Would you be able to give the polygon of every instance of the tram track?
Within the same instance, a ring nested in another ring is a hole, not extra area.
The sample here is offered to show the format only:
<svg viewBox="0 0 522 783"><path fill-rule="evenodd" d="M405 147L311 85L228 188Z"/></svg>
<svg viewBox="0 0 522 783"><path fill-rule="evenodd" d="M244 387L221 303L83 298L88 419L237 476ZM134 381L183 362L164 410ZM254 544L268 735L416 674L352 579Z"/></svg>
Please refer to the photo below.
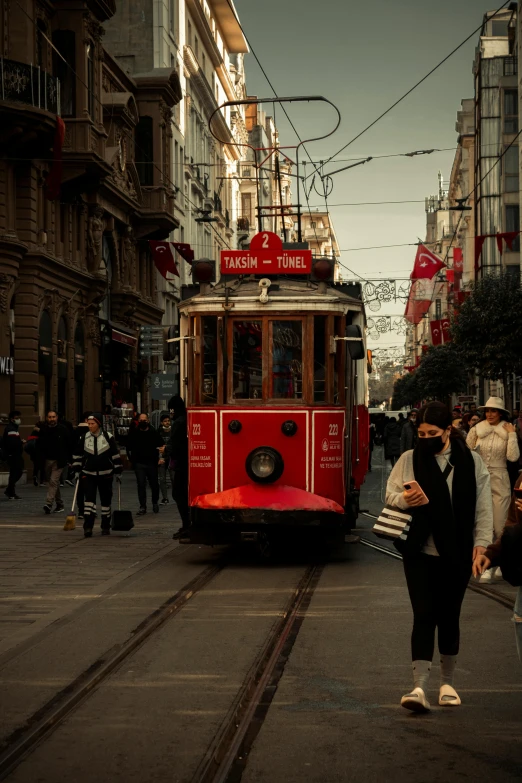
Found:
<svg viewBox="0 0 522 783"><path fill-rule="evenodd" d="M218 731L204 753L192 779L193 783L229 783L240 780L252 745L264 721L323 570L324 564L307 565L286 603L281 609L279 618L270 630L259 652L247 673ZM105 681L141 647L145 645L166 622L180 612L190 600L207 588L230 563L225 555L222 561L205 569L143 620L132 632L128 640L108 650L76 678L33 714L26 722L7 737L0 748L0 779L4 780L40 745L48 740L53 732L61 726L77 708L81 708Z"/></svg>

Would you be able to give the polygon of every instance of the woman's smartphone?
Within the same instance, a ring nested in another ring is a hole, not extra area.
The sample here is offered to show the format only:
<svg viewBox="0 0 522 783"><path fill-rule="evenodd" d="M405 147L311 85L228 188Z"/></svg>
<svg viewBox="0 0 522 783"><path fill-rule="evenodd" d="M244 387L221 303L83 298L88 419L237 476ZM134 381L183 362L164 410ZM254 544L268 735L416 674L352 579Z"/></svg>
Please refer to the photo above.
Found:
<svg viewBox="0 0 522 783"><path fill-rule="evenodd" d="M425 505L429 503L429 500L420 486L417 481L413 480L402 484L407 491L412 490L417 490L422 494L423 498L421 505Z"/></svg>
<svg viewBox="0 0 522 783"><path fill-rule="evenodd" d="M519 500L522 500L522 487L518 488L513 489L515 497Z"/></svg>

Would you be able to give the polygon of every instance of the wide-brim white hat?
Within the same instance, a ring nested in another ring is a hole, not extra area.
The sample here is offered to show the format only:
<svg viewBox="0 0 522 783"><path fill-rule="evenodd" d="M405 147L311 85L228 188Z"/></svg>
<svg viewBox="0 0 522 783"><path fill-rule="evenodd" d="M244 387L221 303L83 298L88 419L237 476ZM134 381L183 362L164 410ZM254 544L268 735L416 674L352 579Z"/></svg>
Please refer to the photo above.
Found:
<svg viewBox="0 0 522 783"><path fill-rule="evenodd" d="M509 411L505 408L505 404L503 399L499 397L490 397L487 401L485 405L479 406L478 410L483 410L486 408L495 408L499 410L509 414Z"/></svg>

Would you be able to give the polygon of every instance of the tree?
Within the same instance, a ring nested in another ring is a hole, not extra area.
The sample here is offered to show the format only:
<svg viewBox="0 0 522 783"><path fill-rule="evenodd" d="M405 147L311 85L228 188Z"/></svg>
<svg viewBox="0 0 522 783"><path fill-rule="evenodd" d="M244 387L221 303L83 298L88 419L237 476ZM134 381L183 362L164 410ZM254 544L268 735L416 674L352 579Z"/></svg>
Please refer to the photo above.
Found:
<svg viewBox="0 0 522 783"><path fill-rule="evenodd" d="M493 380L502 379L506 398L505 402L507 407L511 406L509 377L511 373L522 374L522 292L520 281L507 274L496 276L487 276L477 282L471 294L461 305L452 324L452 337L461 354L467 370Z"/></svg>
<svg viewBox="0 0 522 783"><path fill-rule="evenodd" d="M421 397L417 383L417 371L409 372L397 379L394 386L392 402L392 409L397 410L409 406L415 405Z"/></svg>
<svg viewBox="0 0 522 783"><path fill-rule="evenodd" d="M424 354L416 374L416 380L421 398L434 398L446 403L448 398L451 394L466 391L468 378L466 368L459 348L453 342L436 347L432 347Z"/></svg>

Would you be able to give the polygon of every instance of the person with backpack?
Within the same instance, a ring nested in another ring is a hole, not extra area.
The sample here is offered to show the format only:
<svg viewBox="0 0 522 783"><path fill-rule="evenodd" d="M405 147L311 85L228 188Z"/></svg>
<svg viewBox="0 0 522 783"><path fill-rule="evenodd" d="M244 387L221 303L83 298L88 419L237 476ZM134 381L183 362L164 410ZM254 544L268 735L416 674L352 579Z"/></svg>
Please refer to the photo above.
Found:
<svg viewBox="0 0 522 783"><path fill-rule="evenodd" d="M80 434L75 447L72 466L76 477L79 477L84 495L84 537L88 538L92 537L95 518L96 502L97 494L99 494L101 507L101 535L110 535L111 507L114 475L121 481L122 463L115 437L102 429L103 417L101 413L92 413L87 418L88 431Z"/></svg>
<svg viewBox="0 0 522 783"><path fill-rule="evenodd" d="M403 453L391 473L387 484L386 505L411 515L410 529L393 543L403 557L403 565L414 618L411 645L414 688L401 698L401 707L417 712L427 712L430 706L426 695L433 658L436 629L440 656L441 676L438 702L440 706L458 706L462 702L453 686L460 636L459 626L461 607L471 574L479 576L483 569L483 556L492 541L493 521L493 508L489 473L481 457L467 447L464 439L452 425L452 413L443 403L432 401L418 411L418 440L414 449Z"/></svg>
<svg viewBox="0 0 522 783"><path fill-rule="evenodd" d="M21 437L19 430L21 423L21 415L20 411L14 410L10 412L8 417L9 421L4 430L2 441L2 455L9 467L8 485L4 493L9 500L19 500L22 498L16 494L16 484L22 476L24 468L23 451L25 441Z"/></svg>

